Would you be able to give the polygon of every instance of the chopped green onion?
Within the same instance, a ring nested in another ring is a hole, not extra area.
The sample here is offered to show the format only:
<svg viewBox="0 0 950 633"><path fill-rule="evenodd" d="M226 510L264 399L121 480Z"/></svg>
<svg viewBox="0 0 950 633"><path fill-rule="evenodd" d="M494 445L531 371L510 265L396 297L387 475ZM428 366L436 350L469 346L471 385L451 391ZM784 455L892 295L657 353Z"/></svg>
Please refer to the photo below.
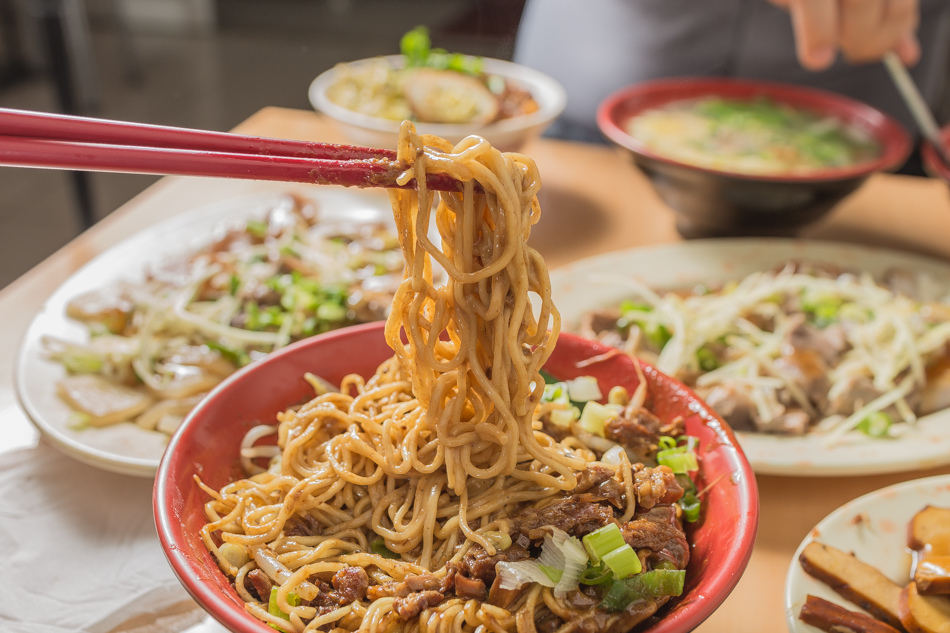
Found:
<svg viewBox="0 0 950 633"><path fill-rule="evenodd" d="M596 565L589 565L581 574L579 579L580 583L588 585L599 585L606 584L614 580L614 573L602 562Z"/></svg>
<svg viewBox="0 0 950 633"><path fill-rule="evenodd" d="M262 239L267 236L269 228L269 224L265 221L251 219L246 221L246 230L253 236Z"/></svg>
<svg viewBox="0 0 950 633"><path fill-rule="evenodd" d="M697 360L700 370L705 371L712 371L720 366L719 360L713 351L706 347L700 347L696 353Z"/></svg>
<svg viewBox="0 0 950 633"><path fill-rule="evenodd" d="M614 581L600 605L609 611L624 611L632 602L668 596L677 596L682 594L685 580L685 571L679 570L665 570L659 569L642 573L623 579Z"/></svg>
<svg viewBox="0 0 950 633"><path fill-rule="evenodd" d="M589 401L585 405L578 423L581 428L592 434L605 437L605 422L618 416L618 412L607 405L602 405L593 401Z"/></svg>
<svg viewBox="0 0 950 633"><path fill-rule="evenodd" d="M670 330L665 325L654 323L648 323L643 327L643 332L648 341L659 350L662 350L672 337Z"/></svg>
<svg viewBox="0 0 950 633"><path fill-rule="evenodd" d="M400 555L388 549L383 539L378 539L370 542L370 549L376 554L384 558L391 559L401 559Z"/></svg>
<svg viewBox="0 0 950 633"><path fill-rule="evenodd" d="M607 554L617 549L622 547L626 544L620 529L616 523L612 523L591 532L584 536L582 540L585 548L594 563L598 563Z"/></svg>
<svg viewBox="0 0 950 633"><path fill-rule="evenodd" d="M603 561L613 572L617 578L625 578L641 572L642 568L641 563L637 554L630 545L624 543L624 545L610 552L603 556Z"/></svg>
<svg viewBox="0 0 950 633"><path fill-rule="evenodd" d="M316 313L317 318L327 321L341 321L345 319L347 315L347 309L340 305L333 303L323 303L317 308Z"/></svg>
<svg viewBox="0 0 950 633"><path fill-rule="evenodd" d="M235 296L240 288L240 279L237 275L231 274L229 282L229 293L231 296Z"/></svg>
<svg viewBox="0 0 950 633"><path fill-rule="evenodd" d="M564 382L558 382L560 383L545 384L542 397L541 402L550 402L567 404L570 400L568 393L568 385Z"/></svg>
<svg viewBox="0 0 950 633"><path fill-rule="evenodd" d="M690 523L695 522L700 518L701 502L697 496L692 492L686 492L678 503L682 509L685 520Z"/></svg>
<svg viewBox="0 0 950 633"><path fill-rule="evenodd" d="M90 351L78 346L71 346L57 357L57 358L70 373L85 374L97 373L103 368L104 362L100 356Z"/></svg>
<svg viewBox="0 0 950 633"><path fill-rule="evenodd" d="M658 447L662 450L675 448L677 443L676 439L670 436L661 436L658 441Z"/></svg>
<svg viewBox="0 0 950 633"><path fill-rule="evenodd" d="M551 423L564 428L569 428L572 422L580 417L580 410L576 407L573 406L565 409L558 409L552 410L549 414L549 420Z"/></svg>
<svg viewBox="0 0 950 633"><path fill-rule="evenodd" d="M498 550L505 550L512 546L512 541L510 535L504 531L489 531L482 534L483 538L494 546Z"/></svg>
<svg viewBox="0 0 950 633"><path fill-rule="evenodd" d="M675 473L680 474L684 474L698 469L698 464L695 452L689 449L685 446L662 450L657 453L656 459L658 464L667 466Z"/></svg>
<svg viewBox="0 0 950 633"><path fill-rule="evenodd" d="M89 415L78 411L74 411L69 414L69 419L67 423L67 428L76 431L85 430L91 426L92 417Z"/></svg>
<svg viewBox="0 0 950 633"><path fill-rule="evenodd" d="M868 415L855 427L860 431L871 437L877 438L886 437L893 422L892 416L882 411L878 411Z"/></svg>
<svg viewBox="0 0 950 633"><path fill-rule="evenodd" d="M244 547L231 543L224 543L219 549L220 555L233 566L238 568L242 567L250 561L250 557Z"/></svg>
<svg viewBox="0 0 950 633"><path fill-rule="evenodd" d="M620 303L619 309L623 315L629 312L650 312L654 309L650 304L638 303L631 300L625 300Z"/></svg>
<svg viewBox="0 0 950 633"><path fill-rule="evenodd" d="M814 323L819 327L823 327L837 320L844 300L839 297L813 293L803 293L801 305L803 311L810 314Z"/></svg>
<svg viewBox="0 0 950 633"><path fill-rule="evenodd" d="M591 376L581 376L567 382L566 384L570 400L576 403L580 403L599 400L603 397L597 379Z"/></svg>
<svg viewBox="0 0 950 633"><path fill-rule="evenodd" d="M290 619L289 615L281 610L277 603L277 596L279 589L276 585L271 590L268 607L268 613L286 620ZM296 594L290 591L287 596L287 603L295 607L300 605L300 597Z"/></svg>
<svg viewBox="0 0 950 633"><path fill-rule="evenodd" d="M228 347L216 341L208 341L204 344L210 349L217 352L223 358L228 361L236 367L240 368L250 363L250 358L246 351L240 349Z"/></svg>
<svg viewBox="0 0 950 633"><path fill-rule="evenodd" d="M560 581L563 575L563 570L558 568L543 564L539 564L539 567L552 582L556 584Z"/></svg>

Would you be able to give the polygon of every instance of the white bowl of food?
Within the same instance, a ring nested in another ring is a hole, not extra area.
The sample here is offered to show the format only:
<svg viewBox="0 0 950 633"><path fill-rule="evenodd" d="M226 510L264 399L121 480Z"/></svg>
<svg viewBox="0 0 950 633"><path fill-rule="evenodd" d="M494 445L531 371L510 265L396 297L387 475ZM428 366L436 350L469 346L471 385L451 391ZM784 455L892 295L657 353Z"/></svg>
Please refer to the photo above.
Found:
<svg viewBox="0 0 950 633"><path fill-rule="evenodd" d="M443 60L457 60L464 71L426 65L420 65L405 54L365 59L338 65L319 75L309 86L309 99L314 108L332 119L351 142L361 145L395 148L401 120L413 120L419 133L437 135L454 143L472 134L482 136L502 151L518 151L529 139L539 136L562 112L566 103L565 91L558 82L542 73L520 65L496 59L471 57L432 51Z"/></svg>

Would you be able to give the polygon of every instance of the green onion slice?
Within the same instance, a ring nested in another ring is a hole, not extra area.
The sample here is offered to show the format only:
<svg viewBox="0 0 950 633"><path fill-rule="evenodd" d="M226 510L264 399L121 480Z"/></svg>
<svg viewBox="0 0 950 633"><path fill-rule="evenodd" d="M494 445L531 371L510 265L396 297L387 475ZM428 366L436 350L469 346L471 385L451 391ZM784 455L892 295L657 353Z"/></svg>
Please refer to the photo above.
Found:
<svg viewBox="0 0 950 633"><path fill-rule="evenodd" d="M626 542L622 547L616 549L608 553L603 557L603 561L613 572L616 577L622 579L632 576L641 572L642 568L639 558L636 553Z"/></svg>
<svg viewBox="0 0 950 633"><path fill-rule="evenodd" d="M695 452L684 446L669 449L661 450L656 457L658 464L668 466L675 473L680 474L684 474L698 469L698 464Z"/></svg>
<svg viewBox="0 0 950 633"><path fill-rule="evenodd" d="M401 559L400 555L388 549L383 539L378 539L370 542L370 549L376 554L388 559Z"/></svg>
<svg viewBox="0 0 950 633"><path fill-rule="evenodd" d="M668 436L661 436L658 441L658 447L662 450L675 448L677 443L676 439L672 437Z"/></svg>
<svg viewBox="0 0 950 633"><path fill-rule="evenodd" d="M277 601L277 595L280 587L274 586L271 590L268 607L268 613L286 620L290 619L289 615L279 608ZM290 592L287 597L288 604L295 607L300 605L300 598L297 594Z"/></svg>
<svg viewBox="0 0 950 633"><path fill-rule="evenodd" d="M594 563L598 563L603 559L605 555L626 545L620 529L616 523L611 523L584 536L582 540L585 548Z"/></svg>
<svg viewBox="0 0 950 633"><path fill-rule="evenodd" d="M609 583L614 580L614 575L610 568L602 562L597 565L589 565L581 574L579 579L580 583L588 585L600 585Z"/></svg>
<svg viewBox="0 0 950 633"><path fill-rule="evenodd" d="M686 521L691 523L696 521L700 518L701 502L693 492L688 492L680 499L679 504L683 512L683 515Z"/></svg>
<svg viewBox="0 0 950 633"><path fill-rule="evenodd" d="M893 422L892 416L882 411L878 411L868 415L858 424L857 429L862 432L871 437L877 438L886 437Z"/></svg>
<svg viewBox="0 0 950 633"><path fill-rule="evenodd" d="M610 611L623 611L633 602L667 596L677 596L682 594L685 580L685 570L662 570L658 569L615 581L611 586L603 600L601 606Z"/></svg>

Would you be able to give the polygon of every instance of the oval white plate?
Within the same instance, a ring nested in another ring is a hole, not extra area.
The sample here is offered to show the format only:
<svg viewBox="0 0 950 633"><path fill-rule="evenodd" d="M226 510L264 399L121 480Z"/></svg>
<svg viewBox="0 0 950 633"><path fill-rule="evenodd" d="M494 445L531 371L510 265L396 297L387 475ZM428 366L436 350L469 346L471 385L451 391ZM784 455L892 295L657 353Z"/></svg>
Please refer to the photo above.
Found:
<svg viewBox="0 0 950 633"><path fill-rule="evenodd" d="M681 288L700 283L724 282L779 265L791 259L832 263L847 269L881 275L891 268L925 272L950 288L950 263L880 248L837 243L781 239L731 239L693 241L620 251L580 261L552 272L553 299L561 312L565 330L575 329L582 315L593 309L614 306L631 294L623 281L631 278L655 288ZM820 436L787 437L763 434L736 433L741 445L755 471L759 473L798 476L834 475L838 476L908 471L950 463L950 410L943 410L920 419L915 427L898 439L880 440L850 436L834 446L828 446Z"/></svg>
<svg viewBox="0 0 950 633"><path fill-rule="evenodd" d="M797 615L809 594L831 601L853 611L862 610L804 572L798 560L803 549L814 540L856 555L860 560L876 568L893 581L903 586L909 581L911 558L907 550L907 525L914 515L928 505L950 507L950 474L901 483L878 490L858 498L838 508L819 523L802 542L796 552L787 574L785 589L785 604L788 627L791 633L815 633L818 629L799 621Z"/></svg>
<svg viewBox="0 0 950 633"><path fill-rule="evenodd" d="M64 368L46 357L42 342L43 337L51 336L70 341L83 342L89 339L84 325L66 318L65 310L67 302L77 295L121 279L133 281L143 278L148 267L172 257L192 252L211 241L231 223L264 215L283 194L268 193L237 197L212 204L172 218L147 229L121 242L95 258L72 275L48 300L31 324L19 350L16 367L15 387L22 407L50 443L70 456L92 465L116 472L153 478L169 437L159 432L143 430L130 422L105 427L75 430L68 427L73 413L56 395L56 382L66 375ZM326 188L305 193L318 204L319 217L330 219L346 218L358 222L391 221L392 213L387 197Z"/></svg>

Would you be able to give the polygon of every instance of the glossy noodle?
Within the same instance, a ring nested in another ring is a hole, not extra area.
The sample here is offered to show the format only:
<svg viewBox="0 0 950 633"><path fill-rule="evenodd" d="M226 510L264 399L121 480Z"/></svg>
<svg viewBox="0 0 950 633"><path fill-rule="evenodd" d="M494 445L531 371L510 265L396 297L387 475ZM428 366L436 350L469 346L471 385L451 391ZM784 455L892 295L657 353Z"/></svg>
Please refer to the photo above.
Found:
<svg viewBox="0 0 950 633"><path fill-rule="evenodd" d="M328 390L300 408L278 414L278 453L265 470L215 491L203 485L210 498L202 536L254 616L284 631L536 631L535 622L545 619L571 627L571 606L554 598L557 588L533 583L497 599L494 562L490 577L477 578L476 561L497 555L512 561L515 547L527 558L529 541L539 547L544 535L524 528L524 545L513 544L513 517L572 491L613 443L606 440L595 449L573 434L556 441L539 416L558 404L541 404L546 388L540 370L554 348L560 325L543 259L526 241L540 212L536 196L540 184L535 163L522 155L501 153L474 136L453 147L440 139L419 137L410 123L404 123L397 155L408 166L401 178L424 183L426 173L447 173L465 185L460 193L443 193L434 217L430 212L434 195L423 188L391 192L400 242L407 264L405 279L396 293L384 335L395 353L369 379L348 375L337 392ZM632 467L626 452L615 450L611 466L596 466L610 479L615 505L591 510L601 523L631 520L639 504L647 503L635 487L651 477L657 481L650 500L671 510L666 522L680 526L671 505L682 493L669 469ZM601 624L631 622L627 614L602 612ZM433 284L433 260L447 272L447 283ZM429 221L436 221L442 244L429 241ZM257 428L254 439L271 430ZM531 294L540 308L532 311Z"/></svg>

